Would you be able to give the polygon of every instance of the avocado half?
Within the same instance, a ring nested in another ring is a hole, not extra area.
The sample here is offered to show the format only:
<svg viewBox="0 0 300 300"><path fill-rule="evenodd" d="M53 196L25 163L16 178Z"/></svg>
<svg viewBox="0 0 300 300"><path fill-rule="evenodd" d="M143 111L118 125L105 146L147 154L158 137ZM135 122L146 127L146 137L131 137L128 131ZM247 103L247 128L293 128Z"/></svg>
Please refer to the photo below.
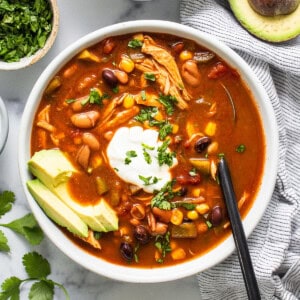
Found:
<svg viewBox="0 0 300 300"><path fill-rule="evenodd" d="M270 17L261 15L254 11L247 0L229 0L230 6L235 16L240 23L244 27L251 33L261 39L272 42L281 42L289 40L296 37L300 34L300 4L296 10L291 13L287 15L281 15Z"/></svg>

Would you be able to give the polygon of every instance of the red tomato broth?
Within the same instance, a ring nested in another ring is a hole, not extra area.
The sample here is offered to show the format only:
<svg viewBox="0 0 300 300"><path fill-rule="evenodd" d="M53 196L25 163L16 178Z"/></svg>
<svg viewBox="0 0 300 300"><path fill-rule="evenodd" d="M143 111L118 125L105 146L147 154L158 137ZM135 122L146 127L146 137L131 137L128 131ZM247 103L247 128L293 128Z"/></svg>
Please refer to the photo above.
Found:
<svg viewBox="0 0 300 300"><path fill-rule="evenodd" d="M86 61L75 56L56 74L61 82L60 86L51 93L44 93L33 124L37 124L39 112L50 104L49 123L55 127L55 133L65 133L56 145L47 130L35 125L32 130L32 154L42 149L58 148L67 153L76 167L83 171L70 180L69 187L74 198L83 205L96 204L99 198L94 182L97 176L104 178L109 189L103 196L117 212L119 219L119 228L127 228L127 232L124 236L119 232L103 233L100 240L102 250L95 249L83 241L66 232L69 237L79 246L94 255L116 264L150 268L171 265L202 255L223 241L230 233L229 227L223 228L227 221L226 210L218 182L212 178L210 174L200 174L200 183L175 184L173 188L187 187L187 197L193 197L193 189L202 188L201 193L209 207L220 206L224 215L221 224L198 234L196 238L174 238L176 246L185 250L186 255L185 259L173 260L169 252L163 259L163 263L156 262L155 257L156 248L154 244L155 234L151 237L151 241L145 245L138 246L133 236L134 227L130 222L130 209L134 203L140 203L145 206L147 212L151 211L149 202L140 201L131 195L128 184L122 181L106 161L105 152L109 142L98 124L86 130L73 125L69 118L74 112L66 101L68 99L77 99L88 95L91 88L99 88L103 94L107 93L111 98L104 99L102 107L91 104L82 106L81 112L93 110L102 113L112 100L126 92L137 94L143 90L147 93L161 93L157 82L146 81L146 86L141 83L142 71L135 69L128 73L129 80L127 84L118 84L118 90L113 91L100 75L104 68L116 70L123 54L139 53L140 49L132 49L127 46L134 34L109 38L114 47L109 54L102 52L107 39L87 49L99 58L101 62ZM216 130L211 139L218 143L218 150L208 155L208 159L216 163L221 152L225 155L229 164L237 198L242 198L245 191L248 195L240 210L243 217L247 214L252 205L261 181L265 155L265 141L259 112L252 95L236 70L227 65L220 57L215 55L209 61L197 64L201 80L199 85L191 87L184 79L185 88L191 97L191 101L186 101L189 109L183 110L175 107L174 113L168 117L163 110L165 119L178 126L178 132L169 134L172 139L171 150L176 152L179 164L172 169L173 178L182 176L189 177L189 173L193 168L188 158L206 158L208 152L196 153L193 146L194 139L189 147L183 144L191 138L187 132L187 121L191 123L197 132L203 132L208 122L213 121L216 125ZM192 41L171 35L150 33L156 44L165 49L174 56L179 71L185 61L180 60L180 54L173 45L178 42L183 42L182 49L193 53L206 51L210 51ZM82 144L82 132L91 132L99 139L100 151L90 151L89 164L100 156L102 163L87 173L75 159ZM120 254L120 243L125 240L137 248L138 261L127 262ZM112 132L123 126L145 126L131 117L129 122L113 127ZM220 64L225 68L216 78L208 78L215 66ZM189 220L189 222L202 223L209 221L209 216L200 214L198 220ZM216 113L211 117L207 117L214 102L217 106ZM117 203L111 202L117 191L121 191ZM121 103L115 109L115 114L125 110ZM242 154L236 150L239 145L245 145L245 150ZM234 102L234 109L225 89L227 89ZM180 207L186 219L188 211ZM141 221L144 226L148 226L146 218ZM147 196L145 192L140 192L141 196ZM171 201L175 201L183 197L176 197ZM145 106L135 104L140 109ZM234 110L237 116L234 120ZM173 141L180 137L178 142Z"/></svg>

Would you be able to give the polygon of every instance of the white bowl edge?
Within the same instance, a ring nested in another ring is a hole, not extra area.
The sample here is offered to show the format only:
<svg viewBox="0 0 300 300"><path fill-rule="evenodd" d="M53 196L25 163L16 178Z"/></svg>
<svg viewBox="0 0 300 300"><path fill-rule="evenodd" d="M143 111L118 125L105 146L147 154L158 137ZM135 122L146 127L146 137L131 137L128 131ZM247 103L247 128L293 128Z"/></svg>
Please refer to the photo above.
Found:
<svg viewBox="0 0 300 300"><path fill-rule="evenodd" d="M149 20L145 21L132 21L108 26L91 33L69 46L52 61L40 76L33 88L24 111L21 123L21 128L32 128L32 117L36 111L38 103L34 103L36 98L40 99L45 88L50 80L66 62L81 50L107 37L140 31L147 32L166 32L194 40L210 49L222 58L230 65L234 67L238 64L242 74L243 79L253 93L254 97L258 99L265 99L265 106L259 106L261 114L266 121L264 125L269 124L265 127L266 153L271 153L266 159L264 170L268 171L268 175L263 177L262 188L257 196L262 199L259 203L255 201L252 208L243 221L247 238L257 225L269 203L274 187L277 173L279 140L276 120L272 106L264 89L251 69L239 55L223 43L204 33L184 25L167 21ZM107 262L83 251L65 236L45 215L26 188L26 181L31 177L27 169L27 162L30 157L30 130L21 130L19 138L19 149L22 144L23 151L19 151L19 169L24 190L30 206L36 218L44 232L61 251L83 267L106 277L127 282L160 282L174 280L192 275L205 270L219 263L229 256L235 249L234 242L231 236L218 246L206 254L196 259L174 266L150 269L121 267ZM221 249L223 256L219 256ZM86 254L82 260L82 253ZM269 152L269 148L274 149Z"/></svg>

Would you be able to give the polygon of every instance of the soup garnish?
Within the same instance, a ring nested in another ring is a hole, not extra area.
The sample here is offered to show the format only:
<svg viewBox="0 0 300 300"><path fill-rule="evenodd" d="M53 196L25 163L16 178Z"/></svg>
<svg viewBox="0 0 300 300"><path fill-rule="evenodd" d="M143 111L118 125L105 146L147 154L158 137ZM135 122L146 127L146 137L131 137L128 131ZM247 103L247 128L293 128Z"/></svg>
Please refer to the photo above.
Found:
<svg viewBox="0 0 300 300"><path fill-rule="evenodd" d="M36 178L28 182L28 187L47 215L59 224L64 232L79 246L99 257L117 264L141 267L155 267L175 264L201 255L217 245L229 235L230 228L217 174L217 162L224 154L230 166L240 211L244 217L252 205L261 180L265 154L265 141L259 112L251 93L238 73L216 54L192 41L181 37L158 33L136 33L108 38L82 51L63 66L46 88L34 120L31 139L32 157L29 162L29 168ZM52 205L54 200L64 207L64 211L71 210L68 224L63 222L61 210ZM51 193L52 204L34 188L40 184Z"/></svg>

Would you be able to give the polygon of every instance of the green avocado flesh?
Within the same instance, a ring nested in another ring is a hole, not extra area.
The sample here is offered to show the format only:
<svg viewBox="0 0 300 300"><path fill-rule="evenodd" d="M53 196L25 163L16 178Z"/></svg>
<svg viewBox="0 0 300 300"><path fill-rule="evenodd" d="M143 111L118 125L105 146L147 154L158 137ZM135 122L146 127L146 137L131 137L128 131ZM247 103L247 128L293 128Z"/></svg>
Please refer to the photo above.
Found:
<svg viewBox="0 0 300 300"><path fill-rule="evenodd" d="M300 33L300 4L295 11L287 15L280 15L272 17L263 16L254 11L247 0L229 0L230 5L233 12L235 16L240 23L244 27L251 33L261 39L272 42L281 42L289 40L299 35Z"/></svg>
<svg viewBox="0 0 300 300"><path fill-rule="evenodd" d="M68 182L74 172L79 172L71 163L65 154L61 151L57 149L52 149L48 150L43 150L36 152L28 162L28 167L30 171L40 182L40 186L33 180L27 182L27 185L32 195L49 217L58 224L69 229L71 232L85 236L86 232L83 228L83 224L92 230L102 232L114 231L118 229L118 218L115 212L103 198L99 198L97 205L82 205L75 200L69 190L68 186ZM74 226L76 226L76 230L70 226L70 222ZM77 220L78 218L82 223Z"/></svg>

